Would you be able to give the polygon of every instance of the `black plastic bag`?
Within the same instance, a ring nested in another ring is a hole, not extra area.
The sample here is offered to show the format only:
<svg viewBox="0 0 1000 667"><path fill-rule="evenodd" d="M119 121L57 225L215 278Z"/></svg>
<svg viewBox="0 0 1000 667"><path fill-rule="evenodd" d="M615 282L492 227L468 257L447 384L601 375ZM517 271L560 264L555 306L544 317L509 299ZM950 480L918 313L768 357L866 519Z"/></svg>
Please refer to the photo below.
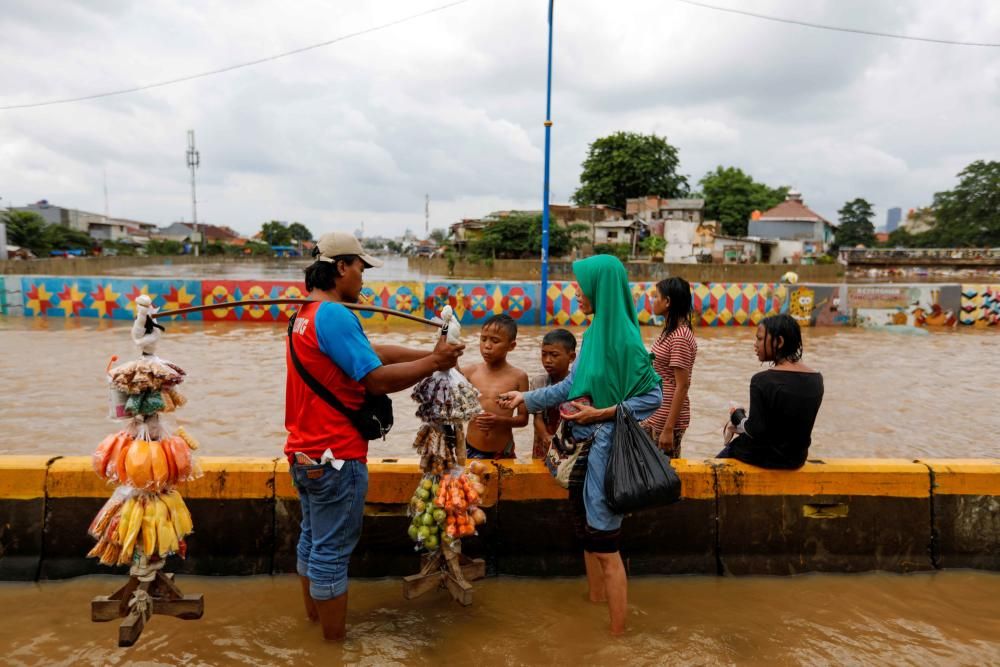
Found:
<svg viewBox="0 0 1000 667"><path fill-rule="evenodd" d="M608 504L615 513L623 514L650 507L672 504L681 498L681 481L664 452L658 448L648 435L639 425L629 410L620 404L617 411L613 443L605 478L605 492Z"/></svg>

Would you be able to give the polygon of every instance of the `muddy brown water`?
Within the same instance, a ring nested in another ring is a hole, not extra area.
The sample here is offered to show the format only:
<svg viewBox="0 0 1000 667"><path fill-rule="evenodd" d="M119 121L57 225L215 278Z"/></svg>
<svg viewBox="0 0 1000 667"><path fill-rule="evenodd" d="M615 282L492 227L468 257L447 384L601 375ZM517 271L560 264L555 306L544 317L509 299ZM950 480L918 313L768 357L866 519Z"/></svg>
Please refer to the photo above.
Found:
<svg viewBox="0 0 1000 667"><path fill-rule="evenodd" d="M417 665L745 664L749 665L1000 664L1000 574L951 571L928 574L813 575L781 578L649 577L630 580L629 632L621 639L608 637L606 609L585 602L582 579L490 579L476 583L474 606L461 609L442 592L404 602L398 580L352 581L348 640L340 646L322 643L318 628L305 621L295 577L179 578L184 592L205 594L206 616L197 622L154 617L136 648L116 648L117 623L91 624L88 600L116 589L121 580L106 576L33 584L0 582L0 608L7 610L0 625L0 663L15 665L307 665L314 664ZM1000 383L1000 337L993 332L943 331L921 336L852 329L807 330L806 362L824 371L827 395L815 429L813 455L835 457L994 457L995 403ZM110 355L131 356L127 323L79 319L39 319L0 317L0 454L87 454L114 425L105 418L104 368ZM183 387L191 402L177 414L201 440L205 455L277 456L283 444L284 327L264 324L178 322L169 326L160 354L183 365L191 375ZM718 449L718 430L729 400L746 400L748 378L761 367L752 356L752 329L698 329L699 351L692 392L693 421L684 445L687 458L712 456ZM386 443L373 443L372 456L406 456L417 424L406 392L396 396L397 426ZM411 324L367 325L372 341L430 348L436 333ZM538 372L541 329L524 327L510 360L530 372ZM530 450L528 429L517 435L521 456ZM476 346L471 344L466 360L476 360ZM648 343L658 333L644 328Z"/></svg>
<svg viewBox="0 0 1000 667"><path fill-rule="evenodd" d="M0 605L19 612L5 615L0 627L0 662L11 665L529 665L982 665L1000 663L1000 574L948 572L916 575L813 575L783 578L640 578L631 580L627 634L614 640L606 633L607 610L584 601L584 581L573 579L538 580L505 578L477 582L473 606L463 609L441 592L404 602L399 581L356 581L351 584L347 640L342 644L324 644L318 627L305 620L296 579L291 576L236 578L181 577L178 582L186 592L205 594L205 616L197 622L155 616L134 648L116 648L117 623L94 624L89 621L89 599L111 591L120 582L107 576L37 584L0 583Z"/></svg>
<svg viewBox="0 0 1000 667"><path fill-rule="evenodd" d="M997 397L1000 393L1000 335L992 331L949 330L917 335L873 330L824 328L805 330L805 362L824 372L826 395L815 428L811 455L818 457L996 457ZM7 317L0 317L0 454L87 455L115 425L106 418L105 368L112 353L130 359L129 323L86 319ZM181 388L191 401L176 416L202 443L205 456L280 456L284 440L284 326L271 324L176 322L169 324L159 354L185 367L190 375ZM720 448L720 429L730 400L747 402L749 378L762 367L752 353L752 328L726 329L698 328L699 351L691 391L693 419L684 441L685 458L713 457ZM396 426L386 441L371 443L372 458L412 456L411 444L418 425L408 391L394 395ZM431 349L437 332L414 324L395 321L365 325L372 341ZM541 372L539 349L544 329L523 326L509 361L531 373ZM465 328L470 344L462 363L473 363L479 358L474 326ZM519 456L530 456L531 427L516 431ZM656 328L644 327L647 344L658 334Z"/></svg>

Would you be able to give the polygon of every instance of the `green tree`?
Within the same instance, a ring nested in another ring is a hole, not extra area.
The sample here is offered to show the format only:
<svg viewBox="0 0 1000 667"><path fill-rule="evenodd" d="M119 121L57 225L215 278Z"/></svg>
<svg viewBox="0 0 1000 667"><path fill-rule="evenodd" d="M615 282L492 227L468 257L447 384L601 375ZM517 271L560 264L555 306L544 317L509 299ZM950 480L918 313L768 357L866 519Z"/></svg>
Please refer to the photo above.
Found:
<svg viewBox="0 0 1000 667"><path fill-rule="evenodd" d="M28 249L37 256L41 257L49 254L53 247L54 236L50 229L50 225L37 213L30 211L14 211L10 210L3 213L3 221L6 225L8 241L10 244Z"/></svg>
<svg viewBox="0 0 1000 667"><path fill-rule="evenodd" d="M152 256L171 256L181 254L183 250L183 244L175 240L159 240L153 239L148 242L145 247L145 254Z"/></svg>
<svg viewBox="0 0 1000 667"><path fill-rule="evenodd" d="M932 207L936 218L936 226L926 234L934 244L949 246L1000 246L1000 161L986 161L978 160L969 164L958 175L959 183L953 190L935 193Z"/></svg>
<svg viewBox="0 0 1000 667"><path fill-rule="evenodd" d="M293 222L288 227L288 231L292 239L298 242L307 241L313 241L313 236L311 232L304 224L297 222Z"/></svg>
<svg viewBox="0 0 1000 667"><path fill-rule="evenodd" d="M624 209L628 198L650 195L658 195L671 198L685 195L689 190L687 176L676 173L679 167L678 150L663 137L627 132L619 132L596 140L589 147L580 178L580 188L573 194L573 200L579 205L607 204Z"/></svg>
<svg viewBox="0 0 1000 667"><path fill-rule="evenodd" d="M704 215L706 219L719 221L725 234L735 236L746 236L749 219L754 210L765 211L775 206L785 199L789 188L785 186L774 188L758 182L739 168L718 166L715 170L706 174L700 181L705 201Z"/></svg>
<svg viewBox="0 0 1000 667"><path fill-rule="evenodd" d="M540 253L541 243L541 215L521 215L509 215L492 223L484 229L482 237L469 245L469 252L472 257L481 259L494 258L514 259L538 257ZM580 225L572 225L568 227L554 225L549 228L549 253L551 257L560 257L569 254L578 243L572 236L584 227Z"/></svg>
<svg viewBox="0 0 1000 667"><path fill-rule="evenodd" d="M603 243L594 246L594 255L606 254L615 256L623 262L627 262L630 258L631 246L627 243L609 244L611 243Z"/></svg>
<svg viewBox="0 0 1000 667"><path fill-rule="evenodd" d="M260 241L250 240L243 247L243 253L255 256L271 256L273 252L269 244ZM283 244L275 244L279 246ZM247 251L249 248L249 254Z"/></svg>
<svg viewBox="0 0 1000 667"><path fill-rule="evenodd" d="M875 234L873 220L874 214L871 203L862 198L857 198L845 204L838 212L839 218L839 226L836 232L836 242L839 247L851 248L859 244L869 247L873 247L875 243Z"/></svg>
<svg viewBox="0 0 1000 667"><path fill-rule="evenodd" d="M291 245L293 237L291 232L290 227L279 221L272 220L263 224L261 230L261 234L263 241L269 245L274 246Z"/></svg>
<svg viewBox="0 0 1000 667"><path fill-rule="evenodd" d="M48 225L47 231L52 241L53 247L59 249L70 249L91 250L95 245L95 240L85 232L60 225Z"/></svg>
<svg viewBox="0 0 1000 667"><path fill-rule="evenodd" d="M445 242L449 234L448 230L440 228L436 228L430 231L430 239L434 241L439 245Z"/></svg>
<svg viewBox="0 0 1000 667"><path fill-rule="evenodd" d="M390 252L398 254L402 252L402 245L399 241L391 240L387 242L387 247Z"/></svg>
<svg viewBox="0 0 1000 667"><path fill-rule="evenodd" d="M640 242L641 249L652 256L662 256L667 245L666 238L654 234L647 237Z"/></svg>

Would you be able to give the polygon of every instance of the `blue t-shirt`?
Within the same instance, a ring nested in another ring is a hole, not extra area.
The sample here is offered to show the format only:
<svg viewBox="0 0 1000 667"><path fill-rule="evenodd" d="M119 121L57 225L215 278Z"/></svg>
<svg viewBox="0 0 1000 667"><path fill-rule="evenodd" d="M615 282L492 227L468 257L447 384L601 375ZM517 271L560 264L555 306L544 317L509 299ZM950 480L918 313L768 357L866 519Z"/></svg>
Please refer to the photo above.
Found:
<svg viewBox="0 0 1000 667"><path fill-rule="evenodd" d="M322 352L335 362L342 371L355 381L359 381L372 371L382 365L363 330L360 322L354 313L341 304L332 302L323 302L317 309L314 324L319 346Z"/></svg>

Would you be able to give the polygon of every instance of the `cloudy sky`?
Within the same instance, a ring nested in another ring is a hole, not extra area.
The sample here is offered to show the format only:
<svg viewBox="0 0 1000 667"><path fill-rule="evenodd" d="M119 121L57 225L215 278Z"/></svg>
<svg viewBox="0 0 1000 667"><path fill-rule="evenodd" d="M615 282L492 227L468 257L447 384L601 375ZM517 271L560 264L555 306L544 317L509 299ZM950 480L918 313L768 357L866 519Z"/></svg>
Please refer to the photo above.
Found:
<svg viewBox="0 0 1000 667"><path fill-rule="evenodd" d="M423 230L425 193L431 197L431 229L502 208L540 208L543 169L546 26L546 0L470 0L448 9L324 47L237 71L122 96L0 113L0 204L22 205L43 198L66 207L103 212L106 171L110 214L162 224L191 217L189 176L185 166L186 131L194 128L203 163L198 173L200 219L252 234L268 219L301 220L315 232L364 227L368 235ZM888 206L923 206L973 159L1000 159L1000 49L948 46L815 30L699 8L669 0L559 0L556 11L553 117L552 202L567 202L575 188L588 143L617 129L662 134L680 149L682 171L696 181L717 165L737 165L770 185L792 185L803 192L807 204L832 220L845 201L862 196L875 203L880 226ZM189 2L170 0L5 0L0 18L0 107L86 95L166 80L277 54L388 23L445 4L448 0L383 0L372 2L244 0ZM974 42L1000 42L1000 3L975 0L708 0L718 5L833 26Z"/></svg>

